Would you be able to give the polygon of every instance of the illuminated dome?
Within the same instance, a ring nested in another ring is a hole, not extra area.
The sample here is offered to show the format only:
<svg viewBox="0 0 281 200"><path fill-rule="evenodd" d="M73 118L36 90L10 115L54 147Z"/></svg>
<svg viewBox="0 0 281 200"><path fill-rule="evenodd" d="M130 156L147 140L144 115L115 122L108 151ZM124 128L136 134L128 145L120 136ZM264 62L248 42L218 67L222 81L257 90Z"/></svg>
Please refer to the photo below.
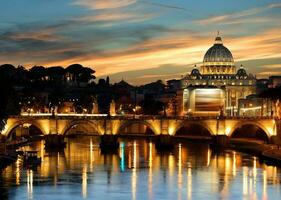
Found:
<svg viewBox="0 0 281 200"><path fill-rule="evenodd" d="M203 61L203 65L201 69L202 74L235 74L236 70L235 71L234 60L232 54L229 49L226 48L223 44L222 40L220 36L217 36L214 45L210 48L209 48L204 57Z"/></svg>
<svg viewBox="0 0 281 200"><path fill-rule="evenodd" d="M208 64L213 64L213 62L219 62L225 64L232 64L234 63L232 54L231 53L225 46L223 46L222 42L221 37L216 37L215 44L210 48L209 49L206 53L204 57L203 63Z"/></svg>

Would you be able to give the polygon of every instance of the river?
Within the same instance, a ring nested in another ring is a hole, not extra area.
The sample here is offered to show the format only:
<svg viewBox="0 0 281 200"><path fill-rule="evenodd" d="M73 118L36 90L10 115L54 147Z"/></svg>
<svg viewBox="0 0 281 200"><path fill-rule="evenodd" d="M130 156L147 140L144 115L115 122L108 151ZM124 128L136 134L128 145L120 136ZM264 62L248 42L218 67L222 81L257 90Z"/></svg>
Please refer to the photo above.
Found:
<svg viewBox="0 0 281 200"><path fill-rule="evenodd" d="M230 150L219 152L215 152L206 144L192 143L178 144L173 151L158 153L153 143L145 140L121 140L119 151L115 154L102 154L99 148L98 139L94 137L84 137L73 139L68 139L66 148L61 152L45 152L43 141L35 142L24 150L37 150L39 155L42 159L41 165L36 168L28 169L23 166L20 159L12 165L1 171L0 180L0 200L8 199L17 200L29 199L56 200L66 199L70 200L83 199L126 199L139 200L152 199L171 200L191 199L195 200L218 199L281 199L281 168L263 163L256 157Z"/></svg>

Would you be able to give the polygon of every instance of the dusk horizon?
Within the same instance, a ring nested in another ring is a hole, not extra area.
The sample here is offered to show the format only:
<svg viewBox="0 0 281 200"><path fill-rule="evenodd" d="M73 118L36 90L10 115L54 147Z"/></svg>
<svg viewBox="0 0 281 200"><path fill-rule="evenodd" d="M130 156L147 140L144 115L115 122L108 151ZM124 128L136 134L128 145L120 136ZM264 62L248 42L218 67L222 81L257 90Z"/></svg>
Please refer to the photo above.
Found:
<svg viewBox="0 0 281 200"><path fill-rule="evenodd" d="M239 1L225 3L221 0L213 1L212 5L207 1L202 0L193 2L179 0L171 2L162 0L156 1L123 0L119 1L83 0L69 0L45 2L39 1L29 1L29 7L23 2L16 0L1 2L0 7L6 8L0 15L1 20L0 27L0 64L10 63L16 66L21 65L30 68L36 65L49 67L54 66L66 67L71 64L78 63L95 70L97 78L103 78L109 75L112 82L118 82L123 79L132 84L138 85L158 80L180 79L182 75L186 75L195 65L201 66L205 52L213 45L218 30L224 44L233 53L234 61L238 68L242 63L249 73L255 74L259 79L274 75L280 75L281 63L281 54L280 50L281 40L280 34L281 30L280 18L281 14L281 1L253 1L249 2ZM14 13L13 17L9 16L12 11Z"/></svg>

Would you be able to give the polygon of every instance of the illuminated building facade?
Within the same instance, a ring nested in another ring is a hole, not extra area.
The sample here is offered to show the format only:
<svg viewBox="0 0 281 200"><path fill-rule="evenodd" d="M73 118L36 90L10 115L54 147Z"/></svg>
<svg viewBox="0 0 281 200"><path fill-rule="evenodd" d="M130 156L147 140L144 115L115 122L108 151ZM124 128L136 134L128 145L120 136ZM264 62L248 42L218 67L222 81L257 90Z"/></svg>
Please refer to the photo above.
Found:
<svg viewBox="0 0 281 200"><path fill-rule="evenodd" d="M213 46L209 48L204 57L202 65L200 69L195 66L191 73L185 76L181 81L182 91L178 91L178 95L180 103L180 114L184 115L193 113L198 114L198 108L190 105L195 104L197 100L192 93L197 93L201 87L201 93L205 91L207 93L201 95L201 101L205 97L209 102L205 104L213 108L213 110L207 109L199 113L203 114L203 112L210 114L212 113L217 114L223 111L227 116L234 116L238 115L239 99L244 99L248 96L256 93L256 77L247 73L242 65L237 71L232 54L229 49L228 49L223 45L222 38L218 35ZM217 95L221 95L224 102L220 105L220 109L218 109L218 101L212 103L211 99L217 99ZM213 89L209 88L213 86ZM195 92L191 91L195 89Z"/></svg>

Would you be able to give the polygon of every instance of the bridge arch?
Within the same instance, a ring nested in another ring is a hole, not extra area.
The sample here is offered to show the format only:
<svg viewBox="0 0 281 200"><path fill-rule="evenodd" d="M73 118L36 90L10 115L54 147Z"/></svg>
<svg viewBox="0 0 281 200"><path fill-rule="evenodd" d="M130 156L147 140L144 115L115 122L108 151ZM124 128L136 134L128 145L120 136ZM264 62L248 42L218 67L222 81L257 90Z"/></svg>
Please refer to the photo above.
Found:
<svg viewBox="0 0 281 200"><path fill-rule="evenodd" d="M232 138L251 138L259 140L262 140L269 143L271 135L265 126L262 124L258 122L250 121L246 121L248 122L239 123L239 122L235 124L235 125L231 130L229 133L229 137Z"/></svg>
<svg viewBox="0 0 281 200"><path fill-rule="evenodd" d="M177 136L191 135L194 136L198 135L199 136L212 137L210 136L214 135L214 134L210 127L209 127L207 123L203 122L189 121L183 121L176 129L174 132L174 135ZM193 134L193 131L195 131L195 134ZM194 130L197 129L196 131Z"/></svg>
<svg viewBox="0 0 281 200"><path fill-rule="evenodd" d="M46 135L47 134L44 129L40 124L35 121L31 120L19 120L21 121L17 121L11 125L7 124L7 126L9 126L6 131L5 130L5 134L6 138L10 138L13 133L13 131L17 129L18 127L26 125L29 127L34 127L40 131L42 135Z"/></svg>
<svg viewBox="0 0 281 200"><path fill-rule="evenodd" d="M151 135L156 135L157 131L156 130L151 123L150 123L146 121L138 120L134 120L132 121L126 121L122 123L118 129L117 133L118 135L127 134L132 134L134 133L130 133L130 127L131 129L135 128L132 126L138 126L139 130L144 133L140 133L140 134Z"/></svg>
<svg viewBox="0 0 281 200"><path fill-rule="evenodd" d="M101 133L101 132L98 127L99 127L98 124L89 120L76 120L72 121L65 126L61 133L64 137L65 136L72 133L69 133L71 129L76 128L78 125L80 129L80 130L78 129L78 132L81 131L81 134L83 130L83 132L86 136L87 134L87 133L93 135L100 135ZM87 132L86 134L84 132Z"/></svg>

